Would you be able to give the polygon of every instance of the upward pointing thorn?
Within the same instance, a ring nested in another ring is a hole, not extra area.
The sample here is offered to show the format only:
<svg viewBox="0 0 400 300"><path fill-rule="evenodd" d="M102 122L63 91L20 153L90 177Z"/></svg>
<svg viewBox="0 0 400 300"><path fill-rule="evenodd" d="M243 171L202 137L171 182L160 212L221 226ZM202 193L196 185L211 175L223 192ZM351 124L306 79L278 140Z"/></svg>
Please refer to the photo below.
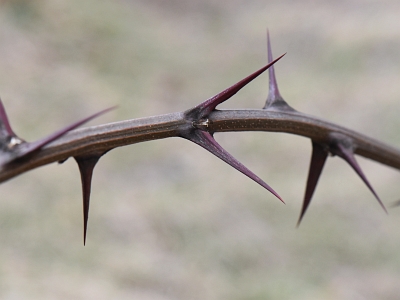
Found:
<svg viewBox="0 0 400 300"><path fill-rule="evenodd" d="M15 138L16 134L13 131L11 127L3 104L1 98L0 101L0 128L1 132L0 133L1 137L2 137L9 136L7 137L14 136Z"/></svg>
<svg viewBox="0 0 400 300"><path fill-rule="evenodd" d="M20 156L28 154L33 152L41 148L64 135L70 131L95 118L99 116L116 108L116 106L115 106L108 108L92 115L76 122L69 125L55 132L44 138L34 142L28 143L26 144L21 152Z"/></svg>
<svg viewBox="0 0 400 300"><path fill-rule="evenodd" d="M288 105L285 101L280 94L275 74L274 65L272 65L269 69L269 92L264 109L271 109L291 111L296 111ZM268 62L272 62L273 58L270 39L269 33L269 30L267 30L267 38L268 58Z"/></svg>
<svg viewBox="0 0 400 300"><path fill-rule="evenodd" d="M12 130L2 103L0 99L0 169L4 166L16 160L27 156L39 150L48 144L66 134L70 131L87 122L115 108L116 107L112 107L99 112L83 119L67 126L55 132L40 140L32 142L26 142L19 138Z"/></svg>
<svg viewBox="0 0 400 300"><path fill-rule="evenodd" d="M286 54L284 54L272 61L262 68L253 73L226 89L189 110L186 113L187 116L191 116L193 113L198 119L203 118L211 113L216 107L216 106L229 99L245 86L273 65L275 63L282 58Z"/></svg>
<svg viewBox="0 0 400 300"><path fill-rule="evenodd" d="M269 93L267 101L270 103L276 101L276 99L282 99L282 97L280 94L277 83L275 73L274 66L272 66L269 70ZM268 62L272 61L273 57L272 52L270 39L269 30L267 30L267 38L268 58Z"/></svg>

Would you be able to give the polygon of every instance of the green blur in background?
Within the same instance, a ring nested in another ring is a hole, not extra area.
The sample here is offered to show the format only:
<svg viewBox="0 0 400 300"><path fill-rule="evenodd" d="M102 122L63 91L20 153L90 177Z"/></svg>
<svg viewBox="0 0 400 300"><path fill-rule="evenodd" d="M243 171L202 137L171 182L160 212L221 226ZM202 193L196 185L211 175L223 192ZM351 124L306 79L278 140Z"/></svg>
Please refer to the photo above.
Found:
<svg viewBox="0 0 400 300"><path fill-rule="evenodd" d="M101 159L94 173L87 243L83 247L81 190L78 169L73 159L34 170L1 185L0 212L0 299L139 299L148 300L191 299L305 299L400 299L400 209L390 209L387 216L355 173L339 158L329 158L310 207L300 227L295 228L302 202L311 151L310 140L287 134L247 132L216 134L216 139L231 153L274 188L286 202L285 206L262 188L196 145L177 138L144 143L113 150ZM124 0L1 0L0 5L0 93L15 132L30 142L70 123L110 106L118 105L118 109L90 123L92 125L185 110L212 96L266 64L266 29L270 30L274 55L288 54L275 65L281 95L295 108L400 147L400 5L398 1L310 1ZM395 170L359 157L360 163L370 181L387 206L400 198L399 173ZM263 108L268 91L268 76L264 74L219 108Z"/></svg>

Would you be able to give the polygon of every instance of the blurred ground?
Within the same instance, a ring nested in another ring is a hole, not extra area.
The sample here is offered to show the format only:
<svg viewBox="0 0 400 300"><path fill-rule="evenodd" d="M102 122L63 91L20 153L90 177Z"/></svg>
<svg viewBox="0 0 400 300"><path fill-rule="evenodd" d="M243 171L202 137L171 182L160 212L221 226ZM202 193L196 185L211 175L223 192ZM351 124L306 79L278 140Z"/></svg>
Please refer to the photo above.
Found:
<svg viewBox="0 0 400 300"><path fill-rule="evenodd" d="M345 163L336 158L329 159L310 208L299 230L295 228L302 201L311 148L309 140L291 135L268 133L217 133L217 140L241 161L278 191L288 204L283 205L263 189L198 147L180 139L156 141L113 150L99 162L94 177L87 246L83 248L81 195L78 171L73 160L40 168L1 185L0 218L0 299L306 299L398 299L400 292L400 210L392 209L387 217L367 189ZM280 90L285 99L298 110L321 117L400 147L400 6L398 1L243 1L186 1L2 0L0 6L0 92L15 131L28 140L37 139L56 129L99 110L117 104L119 109L91 123L95 124L184 110L213 95L266 64L266 27L270 29L274 54L289 53L276 66ZM397 171L360 158L364 171L387 206L400 197ZM221 107L226 108L262 108L267 94L267 78L265 74Z"/></svg>

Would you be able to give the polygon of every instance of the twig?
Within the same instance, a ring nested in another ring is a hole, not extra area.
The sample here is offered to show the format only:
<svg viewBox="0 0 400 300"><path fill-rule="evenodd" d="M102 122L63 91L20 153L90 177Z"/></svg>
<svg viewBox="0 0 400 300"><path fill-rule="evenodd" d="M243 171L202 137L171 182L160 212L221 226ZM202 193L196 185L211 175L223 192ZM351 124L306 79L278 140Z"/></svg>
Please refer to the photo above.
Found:
<svg viewBox="0 0 400 300"><path fill-rule="evenodd" d="M385 211L385 207L355 159L355 153L394 168L400 169L400 150L343 127L297 111L288 105L279 92L273 64L283 57L272 61L272 53L268 34L268 64L235 84L187 111L112 123L80 129L75 128L109 110L105 110L64 128L45 138L36 142L29 143L18 137L12 129L3 105L0 100L0 183L40 166L55 162L62 162L73 156L78 163L81 175L83 193L84 237L85 243L89 211L91 180L94 167L102 155L114 148L152 140L174 137L184 138L199 145L264 187L283 202L280 196L265 182L237 160L215 141L213 135L217 132L250 131L283 132L303 136L311 139L313 148L309 172L303 204L298 223L300 223L310 203L328 154L339 156L347 162L370 190ZM257 110L216 110L217 106L231 97L269 68L269 94L264 108Z"/></svg>

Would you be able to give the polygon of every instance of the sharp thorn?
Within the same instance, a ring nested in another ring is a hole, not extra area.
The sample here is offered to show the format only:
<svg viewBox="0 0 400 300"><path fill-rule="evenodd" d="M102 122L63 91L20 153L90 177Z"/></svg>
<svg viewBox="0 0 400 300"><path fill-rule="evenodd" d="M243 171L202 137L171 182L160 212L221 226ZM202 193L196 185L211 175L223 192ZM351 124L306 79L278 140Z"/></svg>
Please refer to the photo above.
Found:
<svg viewBox="0 0 400 300"><path fill-rule="evenodd" d="M316 142L312 141L312 154L310 164L308 177L307 181L305 194L302 208L298 222L296 227L300 227L299 226L311 201L314 192L321 174L328 155L328 152L324 146Z"/></svg>
<svg viewBox="0 0 400 300"><path fill-rule="evenodd" d="M349 165L350 165L363 181L375 197L385 212L388 213L387 210L379 197L367 179L361 168L355 158L353 154L353 152L348 149L343 147L343 145L339 145L340 150L341 149L342 153L341 157L347 161Z"/></svg>
<svg viewBox="0 0 400 300"><path fill-rule="evenodd" d="M7 115L3 104L1 98L0 101L0 130L1 130L0 134L2 137L6 137L16 136L12 129Z"/></svg>
<svg viewBox="0 0 400 300"><path fill-rule="evenodd" d="M21 150L19 154L18 158L29 154L43 147L48 144L64 135L70 131L97 117L116 108L116 106L114 106L101 111L83 119L69 125L59 130L40 140L34 142L26 143L21 146Z"/></svg>
<svg viewBox="0 0 400 300"><path fill-rule="evenodd" d="M268 69L269 75L269 93L265 105L263 109L291 111L296 111L291 107L289 106L280 94L276 78L274 64ZM269 30L267 30L267 38L268 58L268 62L272 62L273 59L272 50L270 39Z"/></svg>
<svg viewBox="0 0 400 300"><path fill-rule="evenodd" d="M210 133L205 131L197 130L193 130L189 136L183 136L193 142L199 145L225 162L248 177L256 182L273 194L277 198L284 203L284 202L280 196L266 183L246 167L236 159L229 153L218 144Z"/></svg>
<svg viewBox="0 0 400 300"><path fill-rule="evenodd" d="M11 128L6 112L3 105L2 101L0 99L0 139L1 143L5 142L8 149L0 159L0 168L10 163L15 160L19 159L32 153L38 150L46 145L62 136L71 130L76 128L85 123L115 108L115 106L101 111L88 117L74 123L62 129L57 131L42 139L34 142L27 142L17 137Z"/></svg>
<svg viewBox="0 0 400 300"><path fill-rule="evenodd" d="M272 104L276 99L282 99L282 98L279 91L277 81L276 79L274 66L271 66L268 71L269 73L269 93L268 97L267 102L268 103ZM270 39L269 30L267 30L267 38L268 58L268 62L270 62L273 60L272 49Z"/></svg>
<svg viewBox="0 0 400 300"><path fill-rule="evenodd" d="M330 149L333 154L337 155L345 160L349 164L362 180L375 197L380 205L386 213L388 213L386 208L381 200L369 182L361 168L355 158L353 149L350 141L345 139L339 134L331 134L332 141Z"/></svg>
<svg viewBox="0 0 400 300"><path fill-rule="evenodd" d="M99 159L105 152L100 154L94 154L86 156L80 156L74 157L78 165L81 177L82 190L83 200L83 214L84 236L83 235L84 246L86 243L86 238L88 221L90 201L91 187L92 177L94 168L96 165Z"/></svg>
<svg viewBox="0 0 400 300"><path fill-rule="evenodd" d="M275 63L283 57L286 53L272 61L262 68L243 79L221 92L212 97L193 108L187 111L187 115L194 112L198 115L195 117L202 118L210 114L214 110L216 106L227 100L237 93L241 89L269 68Z"/></svg>

